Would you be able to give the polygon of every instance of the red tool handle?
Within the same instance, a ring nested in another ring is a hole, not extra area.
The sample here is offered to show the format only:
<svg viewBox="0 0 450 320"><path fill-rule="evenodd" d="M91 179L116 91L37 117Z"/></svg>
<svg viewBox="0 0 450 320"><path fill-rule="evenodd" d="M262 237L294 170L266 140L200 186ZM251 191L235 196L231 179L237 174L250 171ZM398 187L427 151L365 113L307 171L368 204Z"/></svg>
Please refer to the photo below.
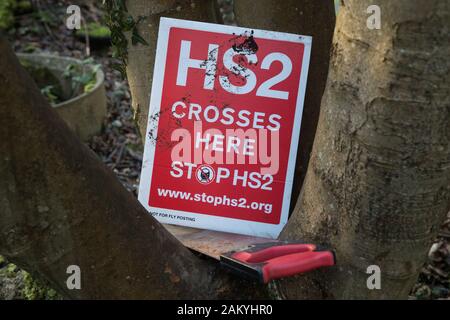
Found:
<svg viewBox="0 0 450 320"><path fill-rule="evenodd" d="M264 265L262 266L262 270L264 283L267 283L272 280L284 277L292 276L297 274L306 272L325 266L333 266L335 262L334 254L330 251L321 251L317 252L308 252L296 253L277 257L270 260Z"/></svg>
<svg viewBox="0 0 450 320"><path fill-rule="evenodd" d="M248 263L262 263L274 258L291 254L296 253L302 253L316 250L316 246L312 244L281 244L267 248L257 251L253 252L243 251L235 253L232 257L237 260Z"/></svg>

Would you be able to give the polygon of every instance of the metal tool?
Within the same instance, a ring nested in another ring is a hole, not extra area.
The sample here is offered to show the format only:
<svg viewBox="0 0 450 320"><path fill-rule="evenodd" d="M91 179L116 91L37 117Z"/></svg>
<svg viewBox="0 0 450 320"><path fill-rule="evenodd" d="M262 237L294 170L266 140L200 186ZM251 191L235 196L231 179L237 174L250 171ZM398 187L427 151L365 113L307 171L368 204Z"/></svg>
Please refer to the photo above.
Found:
<svg viewBox="0 0 450 320"><path fill-rule="evenodd" d="M272 280L307 272L322 267L335 265L336 261L334 252L329 250L319 250L316 245L312 244L285 242L270 242L268 243L257 244L240 251L234 251L226 253L220 256L221 264L236 274L244 278L256 280L262 283L267 283Z"/></svg>
<svg viewBox="0 0 450 320"><path fill-rule="evenodd" d="M223 266L240 276L266 283L270 280L306 272L322 267L335 265L336 261L334 252L315 245L296 242L289 242L258 237L184 227L171 225L164 225L169 232L190 249L220 261Z"/></svg>

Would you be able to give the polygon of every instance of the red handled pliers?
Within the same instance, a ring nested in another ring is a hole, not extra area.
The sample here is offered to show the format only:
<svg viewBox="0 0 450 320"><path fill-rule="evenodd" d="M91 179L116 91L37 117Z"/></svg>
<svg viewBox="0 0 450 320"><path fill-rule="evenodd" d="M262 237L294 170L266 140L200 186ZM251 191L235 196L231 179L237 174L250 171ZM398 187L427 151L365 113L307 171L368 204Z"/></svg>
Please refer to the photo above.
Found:
<svg viewBox="0 0 450 320"><path fill-rule="evenodd" d="M272 280L307 272L322 267L336 265L336 260L334 252L330 250L320 250L315 244L310 244L287 242L271 242L253 245L241 251L234 251L223 254L220 258L221 264L225 267L243 277L249 279L257 280L262 283L267 283Z"/></svg>

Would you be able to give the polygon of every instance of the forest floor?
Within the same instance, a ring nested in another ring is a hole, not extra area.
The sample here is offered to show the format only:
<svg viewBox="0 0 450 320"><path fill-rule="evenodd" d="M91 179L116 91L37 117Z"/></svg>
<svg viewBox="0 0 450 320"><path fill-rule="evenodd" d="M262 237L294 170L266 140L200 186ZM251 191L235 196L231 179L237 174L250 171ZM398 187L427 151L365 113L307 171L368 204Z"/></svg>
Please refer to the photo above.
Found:
<svg viewBox="0 0 450 320"><path fill-rule="evenodd" d="M101 64L105 75L105 86L107 94L108 110L101 134L91 138L87 144L116 175L123 185L137 197L137 191L142 159L142 142L134 122L130 94L127 82L112 66L118 62L111 58L112 50L108 45L98 45L91 41L90 54L96 62ZM82 59L88 59L85 42L65 26L66 10L71 1L48 1L38 1L40 8L35 8L30 12L23 13L15 16L15 23L7 32L8 36L13 47L16 52L38 53L42 52ZM450 299L450 215L442 228L429 253L428 260L424 266L417 282L410 295L410 299ZM57 294L40 281L33 279L27 272L20 269L0 257L0 299L59 299ZM94 5L89 1L85 1L82 11L87 22L102 22L103 13L100 5Z"/></svg>

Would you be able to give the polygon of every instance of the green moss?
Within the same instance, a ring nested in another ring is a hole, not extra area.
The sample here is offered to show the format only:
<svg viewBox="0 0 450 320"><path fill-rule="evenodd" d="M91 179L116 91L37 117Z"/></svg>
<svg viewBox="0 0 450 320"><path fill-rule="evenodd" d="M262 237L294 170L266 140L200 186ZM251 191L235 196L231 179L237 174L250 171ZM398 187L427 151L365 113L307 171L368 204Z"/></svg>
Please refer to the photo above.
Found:
<svg viewBox="0 0 450 320"><path fill-rule="evenodd" d="M40 280L34 278L27 272L18 268L14 263L8 263L4 257L0 256L0 277L6 277L17 281L16 287L17 297L22 298L29 300L52 300L63 299L54 289L50 288L47 284Z"/></svg>
<svg viewBox="0 0 450 320"><path fill-rule="evenodd" d="M27 272L23 271L24 275L23 280L24 278L24 288L22 292L25 299L30 300L57 300L61 298L54 289L48 287L47 285L36 279L33 279L31 275Z"/></svg>
<svg viewBox="0 0 450 320"><path fill-rule="evenodd" d="M111 34L110 29L106 26L102 25L98 23L88 23L86 27L76 31L77 36L83 36L83 38L86 34L86 30L89 37L100 38L109 38Z"/></svg>
<svg viewBox="0 0 450 320"><path fill-rule="evenodd" d="M9 278L13 278L17 277L17 276L20 271L20 269L15 265L6 261L5 260L6 265L0 269L0 276Z"/></svg>
<svg viewBox="0 0 450 320"><path fill-rule="evenodd" d="M11 278L15 277L18 271L18 267L11 263L9 263L6 268L6 276L7 276Z"/></svg>

